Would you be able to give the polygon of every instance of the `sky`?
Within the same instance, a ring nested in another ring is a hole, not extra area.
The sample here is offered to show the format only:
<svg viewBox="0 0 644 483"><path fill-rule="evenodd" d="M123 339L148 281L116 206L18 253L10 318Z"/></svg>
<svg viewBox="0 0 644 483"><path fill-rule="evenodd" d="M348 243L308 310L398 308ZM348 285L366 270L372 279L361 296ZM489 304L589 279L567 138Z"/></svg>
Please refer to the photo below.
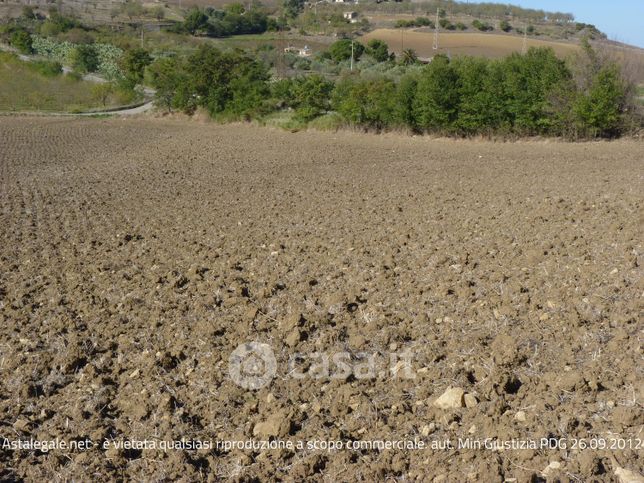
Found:
<svg viewBox="0 0 644 483"><path fill-rule="evenodd" d="M508 3L529 8L541 9L547 11L555 11L574 14L577 21L596 25L601 31L607 34L609 39L635 45L644 48L644 0L511 0L506 2Z"/></svg>

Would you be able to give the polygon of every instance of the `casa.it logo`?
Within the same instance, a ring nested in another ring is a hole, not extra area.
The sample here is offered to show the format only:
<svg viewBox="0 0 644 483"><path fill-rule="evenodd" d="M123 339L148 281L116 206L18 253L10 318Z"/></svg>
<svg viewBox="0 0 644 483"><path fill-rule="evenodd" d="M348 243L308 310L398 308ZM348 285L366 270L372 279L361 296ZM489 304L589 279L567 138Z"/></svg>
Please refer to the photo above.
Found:
<svg viewBox="0 0 644 483"><path fill-rule="evenodd" d="M239 386L246 389L257 390L265 386L275 377L277 366L276 358L270 346L266 344L253 341L239 345L231 354L229 360L229 377Z"/></svg>

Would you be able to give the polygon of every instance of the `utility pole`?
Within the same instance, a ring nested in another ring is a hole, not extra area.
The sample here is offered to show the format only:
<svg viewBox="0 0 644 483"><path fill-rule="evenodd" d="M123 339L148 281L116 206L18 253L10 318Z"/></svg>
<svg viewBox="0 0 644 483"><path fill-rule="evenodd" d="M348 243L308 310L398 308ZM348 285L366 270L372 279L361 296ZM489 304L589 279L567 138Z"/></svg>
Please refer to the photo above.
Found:
<svg viewBox="0 0 644 483"><path fill-rule="evenodd" d="M433 50L438 50L439 46L439 8L437 7L436 15L435 28L434 38L433 45Z"/></svg>

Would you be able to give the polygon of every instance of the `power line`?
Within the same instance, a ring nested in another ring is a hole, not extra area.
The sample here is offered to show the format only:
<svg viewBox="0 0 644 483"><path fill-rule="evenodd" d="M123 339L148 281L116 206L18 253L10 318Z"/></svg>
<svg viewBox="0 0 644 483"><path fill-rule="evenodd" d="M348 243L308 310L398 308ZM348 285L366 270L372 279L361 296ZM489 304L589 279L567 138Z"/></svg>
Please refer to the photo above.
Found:
<svg viewBox="0 0 644 483"><path fill-rule="evenodd" d="M435 28L433 44L433 50L438 50L439 46L439 9L437 6L436 17Z"/></svg>

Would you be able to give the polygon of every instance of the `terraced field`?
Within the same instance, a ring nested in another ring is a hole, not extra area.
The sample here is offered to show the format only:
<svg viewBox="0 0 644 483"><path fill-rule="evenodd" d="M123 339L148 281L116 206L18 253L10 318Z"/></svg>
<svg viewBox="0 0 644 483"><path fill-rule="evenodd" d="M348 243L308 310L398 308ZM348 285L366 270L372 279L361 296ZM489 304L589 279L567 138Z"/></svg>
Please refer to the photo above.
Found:
<svg viewBox="0 0 644 483"><path fill-rule="evenodd" d="M285 132L241 125L217 125L158 120L0 118L0 480L216 479L484 481L609 480L642 472L642 333L642 142L628 141L570 144L554 142L493 143L354 133ZM241 379L235 368L249 346L271 352L263 372L257 362L242 367L245 377L270 376L263 380ZM292 448L227 448L234 441L302 443ZM15 441L58 441L71 444L47 450L6 446ZM348 355L343 359L313 372L315 353ZM508 441L541 441L558 442L525 449L498 447ZM320 449L320 442L359 442L355 448ZM458 448L466 440L496 441L490 448ZM415 442L416 448L380 447L378 441ZM372 354L377 360L375 372L357 370ZM404 353L411 358L391 360L391 355Z"/></svg>

